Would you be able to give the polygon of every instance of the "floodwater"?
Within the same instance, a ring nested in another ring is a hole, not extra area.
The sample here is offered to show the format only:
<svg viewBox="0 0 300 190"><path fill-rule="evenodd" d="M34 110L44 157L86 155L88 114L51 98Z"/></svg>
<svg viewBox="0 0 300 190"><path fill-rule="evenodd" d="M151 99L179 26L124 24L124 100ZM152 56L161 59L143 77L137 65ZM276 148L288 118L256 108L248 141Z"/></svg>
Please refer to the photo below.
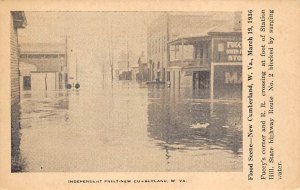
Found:
<svg viewBox="0 0 300 190"><path fill-rule="evenodd" d="M104 85L99 87L94 84L88 87L83 86L77 91L35 92L27 91L22 94L21 105L20 153L24 163L24 172L140 172L164 172L225 171L242 171L242 106L241 101L216 101L212 102L202 97L202 92L195 92L191 90L178 90L155 87L147 87L124 82L120 82L113 85Z"/></svg>

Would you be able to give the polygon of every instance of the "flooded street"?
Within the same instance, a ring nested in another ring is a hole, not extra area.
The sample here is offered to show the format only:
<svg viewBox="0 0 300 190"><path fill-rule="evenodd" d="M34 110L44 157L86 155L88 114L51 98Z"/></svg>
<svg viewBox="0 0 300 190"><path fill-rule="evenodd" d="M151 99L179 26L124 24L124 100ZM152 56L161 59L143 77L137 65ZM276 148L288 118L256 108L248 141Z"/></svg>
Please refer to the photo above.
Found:
<svg viewBox="0 0 300 190"><path fill-rule="evenodd" d="M61 91L44 93L24 92L21 99L21 127L20 132L21 136L20 147L21 156L24 162L24 171L36 172L47 171L51 172L78 171L82 172L121 171L143 172L148 171L158 172L171 171L242 171L242 107L240 102L230 101L211 102L206 99L200 99L202 95L186 93L182 90L168 89L153 87L141 87L136 84L125 83L121 83L94 88L92 84L89 88L82 87L79 91Z"/></svg>

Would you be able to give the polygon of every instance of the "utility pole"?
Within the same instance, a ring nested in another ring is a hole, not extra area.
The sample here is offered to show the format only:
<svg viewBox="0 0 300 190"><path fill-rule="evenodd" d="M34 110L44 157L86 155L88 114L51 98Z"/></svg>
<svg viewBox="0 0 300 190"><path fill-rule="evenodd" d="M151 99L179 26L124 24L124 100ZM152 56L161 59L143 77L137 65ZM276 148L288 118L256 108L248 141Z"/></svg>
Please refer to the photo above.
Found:
<svg viewBox="0 0 300 190"><path fill-rule="evenodd" d="M75 75L76 79L75 78L76 82L75 80L76 84L78 80L78 73L77 75L78 71L77 56L77 53L76 56L76 71Z"/></svg>
<svg viewBox="0 0 300 190"><path fill-rule="evenodd" d="M129 73L129 56L128 43L128 33L126 33L126 38L127 52L127 67Z"/></svg>
<svg viewBox="0 0 300 190"><path fill-rule="evenodd" d="M66 47L65 54L65 64L67 72L68 73L69 70L68 67L68 37L66 34L65 43L66 43L65 46L66 46L65 49ZM65 85L62 85L62 89L65 89L66 84L63 83L65 83L67 81L68 84L68 74L67 75L65 74L63 74L65 75L60 78L64 81L58 81L62 84L63 84ZM61 69L61 75L62 73L62 67Z"/></svg>
<svg viewBox="0 0 300 190"><path fill-rule="evenodd" d="M114 46L113 48L112 32L112 21L110 24L110 31L109 36L110 34L109 45L109 61L111 72L111 79L113 83L114 74L113 73L114 67L114 63L113 63L114 61L113 56L114 52L113 50Z"/></svg>
<svg viewBox="0 0 300 190"><path fill-rule="evenodd" d="M67 40L67 36L66 34L65 43L65 49L66 47L65 53L65 57L66 55L65 60L66 66L68 66L67 62L68 56L67 55L68 51L67 42L68 38Z"/></svg>
<svg viewBox="0 0 300 190"><path fill-rule="evenodd" d="M112 27L112 21L110 24L110 49L111 47L110 54L110 60L111 72L111 76L112 82L114 77L113 73L114 65L113 60L114 62L113 57L113 53L114 55L113 49L114 49L113 45L112 34L113 34Z"/></svg>

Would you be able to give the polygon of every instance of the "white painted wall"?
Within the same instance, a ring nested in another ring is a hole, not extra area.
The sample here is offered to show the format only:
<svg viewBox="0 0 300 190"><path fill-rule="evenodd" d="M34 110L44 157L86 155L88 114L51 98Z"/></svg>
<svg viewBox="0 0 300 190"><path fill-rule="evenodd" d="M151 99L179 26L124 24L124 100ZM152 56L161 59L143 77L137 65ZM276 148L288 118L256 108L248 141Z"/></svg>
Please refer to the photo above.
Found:
<svg viewBox="0 0 300 190"><path fill-rule="evenodd" d="M34 91L45 91L47 85L47 91L54 91L56 88L56 78L55 73L31 73L31 90Z"/></svg>

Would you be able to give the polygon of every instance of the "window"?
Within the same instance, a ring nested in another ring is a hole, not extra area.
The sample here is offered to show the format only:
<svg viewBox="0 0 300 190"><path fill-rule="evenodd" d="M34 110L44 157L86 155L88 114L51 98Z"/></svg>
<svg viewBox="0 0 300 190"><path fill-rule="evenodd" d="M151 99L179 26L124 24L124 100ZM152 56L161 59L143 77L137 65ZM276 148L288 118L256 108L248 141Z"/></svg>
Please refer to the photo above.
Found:
<svg viewBox="0 0 300 190"><path fill-rule="evenodd" d="M161 45L161 39L159 39L158 42L158 53L160 53Z"/></svg>
<svg viewBox="0 0 300 190"><path fill-rule="evenodd" d="M173 45L171 46L170 47L170 61L177 60L180 58L179 47L179 45Z"/></svg>
<svg viewBox="0 0 300 190"><path fill-rule="evenodd" d="M175 58L178 59L179 57L179 45L176 45L175 48Z"/></svg>
<svg viewBox="0 0 300 190"><path fill-rule="evenodd" d="M203 45L201 44L196 48L196 52L195 57L196 59L200 59L203 58Z"/></svg>
<svg viewBox="0 0 300 190"><path fill-rule="evenodd" d="M155 53L157 53L157 38L155 41Z"/></svg>
<svg viewBox="0 0 300 190"><path fill-rule="evenodd" d="M154 54L154 41L152 39L152 47L151 45L152 54Z"/></svg>
<svg viewBox="0 0 300 190"><path fill-rule="evenodd" d="M31 90L31 77L29 76L23 76L23 90Z"/></svg>
<svg viewBox="0 0 300 190"><path fill-rule="evenodd" d="M166 41L164 36L163 41L163 52L165 52L166 48Z"/></svg>
<svg viewBox="0 0 300 190"><path fill-rule="evenodd" d="M167 81L170 81L170 72L168 70L167 75Z"/></svg>

